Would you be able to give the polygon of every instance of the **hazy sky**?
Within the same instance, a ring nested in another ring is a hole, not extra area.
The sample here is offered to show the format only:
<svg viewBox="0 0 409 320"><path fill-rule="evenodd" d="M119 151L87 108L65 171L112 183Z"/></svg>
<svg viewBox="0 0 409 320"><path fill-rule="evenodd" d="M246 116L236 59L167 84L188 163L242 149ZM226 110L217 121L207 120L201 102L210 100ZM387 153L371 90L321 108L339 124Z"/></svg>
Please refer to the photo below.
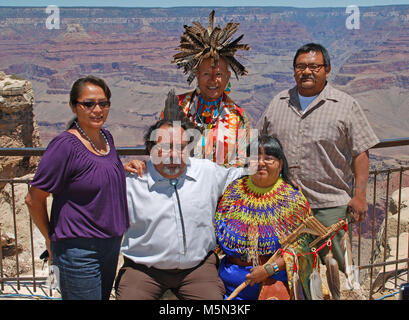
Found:
<svg viewBox="0 0 409 320"><path fill-rule="evenodd" d="M350 5L365 6L400 4L409 4L409 0L388 0L335 0L331 1L315 0L310 1L300 0L226 0L222 1L218 0L179 0L175 1L157 0L119 0L115 1L97 0L48 0L44 1L16 0L0 0L0 6L36 6L45 7L49 5L66 6L86 6L91 7L112 6L116 7L120 6L125 7L166 7L189 6L275 6L313 7L346 7Z"/></svg>

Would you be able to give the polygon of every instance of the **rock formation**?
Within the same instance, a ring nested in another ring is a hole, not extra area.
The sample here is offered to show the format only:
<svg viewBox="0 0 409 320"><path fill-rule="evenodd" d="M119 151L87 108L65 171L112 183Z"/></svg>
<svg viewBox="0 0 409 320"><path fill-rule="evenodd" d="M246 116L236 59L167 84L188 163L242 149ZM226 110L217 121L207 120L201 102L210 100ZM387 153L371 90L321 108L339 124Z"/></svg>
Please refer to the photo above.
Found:
<svg viewBox="0 0 409 320"><path fill-rule="evenodd" d="M4 276L11 277L31 271L31 250L29 214L24 201L28 188L25 183L15 183L12 187L11 183L1 183L0 188L0 241L3 259L2 263ZM41 146L39 134L33 113L34 95L31 83L21 78L0 72L0 148L16 148L37 147ZM39 157L0 156L0 179L18 178L26 180L31 179L39 161ZM35 264L39 267L38 257L45 246L43 238L37 228L33 227L33 244L35 255ZM16 249L18 254L19 268L18 273L16 267ZM17 225L17 236L14 230L14 219Z"/></svg>
<svg viewBox="0 0 409 320"><path fill-rule="evenodd" d="M35 122L33 113L34 95L30 82L15 76L7 76L4 72L0 72L0 144L2 148L13 148L40 147L41 145L39 133ZM4 179L22 176L34 171L38 163L38 157L1 156L0 159L0 178ZM0 191L4 186L4 184L0 184Z"/></svg>

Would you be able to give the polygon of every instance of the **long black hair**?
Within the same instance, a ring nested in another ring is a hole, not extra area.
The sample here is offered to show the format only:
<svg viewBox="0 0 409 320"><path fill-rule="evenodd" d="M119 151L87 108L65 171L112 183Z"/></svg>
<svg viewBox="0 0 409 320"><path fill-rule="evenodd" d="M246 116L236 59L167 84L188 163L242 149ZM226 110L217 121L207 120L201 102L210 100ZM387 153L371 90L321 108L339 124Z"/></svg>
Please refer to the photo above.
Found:
<svg viewBox="0 0 409 320"><path fill-rule="evenodd" d="M273 136L267 135L260 135L258 138L253 140L250 144L247 149L248 157L250 154L250 150L258 149L258 153L261 154L264 150L264 154L276 157L278 159L283 161L283 165L280 173L283 180L291 185L293 184L289 178L288 169L288 163L284 151L283 147L279 139Z"/></svg>
<svg viewBox="0 0 409 320"><path fill-rule="evenodd" d="M73 84L70 93L70 102L69 100L70 105L75 106L77 105L77 100L80 96L84 86L88 83L90 83L101 88L103 90L107 100L110 101L111 96L111 92L108 86L104 80L100 78L90 75L85 77L77 79ZM78 120L76 116L75 118L68 123L67 128L70 129L74 127L74 122Z"/></svg>

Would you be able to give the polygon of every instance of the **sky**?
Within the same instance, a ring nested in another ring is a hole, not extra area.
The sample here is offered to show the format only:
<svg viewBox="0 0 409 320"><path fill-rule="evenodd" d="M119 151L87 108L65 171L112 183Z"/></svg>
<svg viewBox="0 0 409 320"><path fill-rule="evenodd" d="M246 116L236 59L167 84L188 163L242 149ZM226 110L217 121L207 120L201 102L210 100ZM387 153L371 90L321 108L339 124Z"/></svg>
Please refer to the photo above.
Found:
<svg viewBox="0 0 409 320"><path fill-rule="evenodd" d="M222 6L281 6L304 7L346 7L350 5L363 6L389 5L396 4L409 4L409 0L335 0L331 1L315 0L305 1L307 0L222 0L175 0L171 1L161 0L118 0L114 1L98 0L47 0L43 1L19 0L0 0L0 6L34 6L45 7L49 5L54 5L64 7L70 6L73 7L83 6L92 7L101 7L105 6L118 7L167 7L190 6L196 7L199 6L211 7Z"/></svg>

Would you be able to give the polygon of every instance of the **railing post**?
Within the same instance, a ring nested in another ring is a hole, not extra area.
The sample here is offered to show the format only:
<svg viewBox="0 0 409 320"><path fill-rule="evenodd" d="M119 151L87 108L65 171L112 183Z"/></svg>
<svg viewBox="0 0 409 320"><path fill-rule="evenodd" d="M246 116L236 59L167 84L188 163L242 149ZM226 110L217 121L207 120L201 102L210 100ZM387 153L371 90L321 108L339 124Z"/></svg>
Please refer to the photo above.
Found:
<svg viewBox="0 0 409 320"><path fill-rule="evenodd" d="M402 183L403 167L401 167L399 177L399 183L398 202L398 212L397 227L397 231L396 250L396 260L400 259L399 258L399 247L400 229L400 225L401 205L401 193ZM395 288L397 285L398 264L398 262L397 264L396 262L395 269Z"/></svg>
<svg viewBox="0 0 409 320"><path fill-rule="evenodd" d="M19 291L20 289L19 265L18 250L18 242L17 225L16 212L15 203L15 199L14 182L11 182L12 198L12 203L13 217L14 227L15 245L16 265L16 269L17 287Z"/></svg>
<svg viewBox="0 0 409 320"><path fill-rule="evenodd" d="M389 197L389 190L390 178L391 170L388 170L387 174L386 191L385 210L385 222L384 231L385 229L384 236L384 254L383 261L386 262L387 242L388 236L387 238L388 230L388 223ZM386 265L384 265L383 268L383 274L382 289L385 290L385 280Z"/></svg>
<svg viewBox="0 0 409 320"><path fill-rule="evenodd" d="M31 253L32 268L33 280L33 291L36 292L36 282L35 263L35 258L33 232L33 224L31 215L29 213L29 225L30 235ZM27 182L27 191L29 191L29 185Z"/></svg>
<svg viewBox="0 0 409 320"><path fill-rule="evenodd" d="M371 254L370 263L373 264L374 262L374 245L375 233L376 213L376 195L377 175L377 171L375 171L374 175L373 196L373 201L372 206L373 204L372 211L372 233L371 250ZM370 269L370 290L369 297L372 301L373 297L373 271L374 271L372 266Z"/></svg>
<svg viewBox="0 0 409 320"><path fill-rule="evenodd" d="M0 274L1 290L4 291L3 273L3 246L1 244L2 235L1 228L1 222L0 224Z"/></svg>

